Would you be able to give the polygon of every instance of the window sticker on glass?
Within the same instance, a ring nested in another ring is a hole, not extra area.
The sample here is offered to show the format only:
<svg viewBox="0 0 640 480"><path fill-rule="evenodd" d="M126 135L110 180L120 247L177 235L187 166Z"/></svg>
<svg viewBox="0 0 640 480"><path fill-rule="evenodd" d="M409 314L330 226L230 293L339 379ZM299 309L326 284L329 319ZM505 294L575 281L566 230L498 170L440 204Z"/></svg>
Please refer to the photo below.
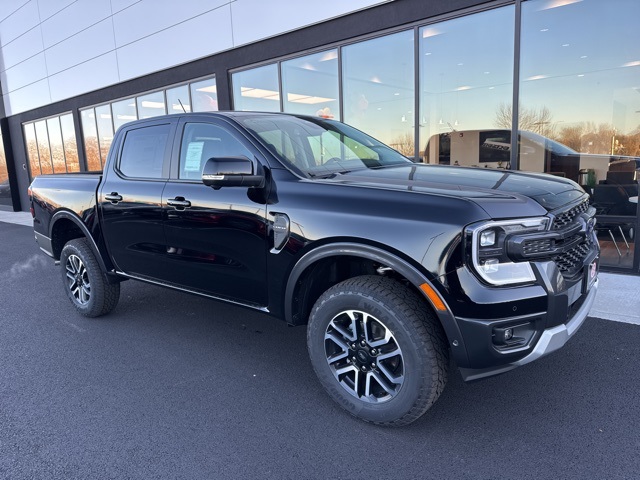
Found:
<svg viewBox="0 0 640 480"><path fill-rule="evenodd" d="M200 141L198 142L190 142L187 150L184 169L187 172L199 172L201 168L201 160L204 142Z"/></svg>

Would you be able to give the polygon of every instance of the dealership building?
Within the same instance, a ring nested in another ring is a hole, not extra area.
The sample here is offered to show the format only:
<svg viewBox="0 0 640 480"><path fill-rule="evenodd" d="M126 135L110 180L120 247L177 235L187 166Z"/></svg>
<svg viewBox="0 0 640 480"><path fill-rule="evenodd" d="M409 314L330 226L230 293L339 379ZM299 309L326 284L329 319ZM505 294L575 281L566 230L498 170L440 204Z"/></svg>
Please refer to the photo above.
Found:
<svg viewBox="0 0 640 480"><path fill-rule="evenodd" d="M28 211L27 185L38 175L102 170L115 131L128 121L167 114L224 110L249 110L296 113L341 120L381 140L417 162L548 173L572 179L584 187L596 209L603 270L640 274L640 248L635 239L638 228L638 182L640 175L640 7L638 0L522 0L500 1L454 0L327 0L320 2L277 0L0 0L0 210Z"/></svg>

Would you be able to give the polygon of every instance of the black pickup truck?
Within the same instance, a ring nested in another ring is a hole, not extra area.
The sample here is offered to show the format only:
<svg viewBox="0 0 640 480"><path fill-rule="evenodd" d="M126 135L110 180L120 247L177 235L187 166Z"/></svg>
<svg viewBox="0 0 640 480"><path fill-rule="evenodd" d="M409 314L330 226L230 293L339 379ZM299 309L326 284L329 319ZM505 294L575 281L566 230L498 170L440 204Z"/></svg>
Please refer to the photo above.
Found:
<svg viewBox="0 0 640 480"><path fill-rule="evenodd" d="M400 425L415 421L435 402L445 386L451 356L466 381L504 372L528 363L563 346L584 322L596 294L599 248L594 232L594 211L585 192L572 181L547 175L499 170L416 164L360 131L339 122L295 115L241 112L173 115L132 122L117 130L103 173L54 175L36 178L29 188L36 240L42 250L59 262L65 291L75 308L88 318L105 314L117 307L121 280L136 279L264 311L293 325L306 325L309 356L318 377L330 396L354 416L374 423Z"/></svg>

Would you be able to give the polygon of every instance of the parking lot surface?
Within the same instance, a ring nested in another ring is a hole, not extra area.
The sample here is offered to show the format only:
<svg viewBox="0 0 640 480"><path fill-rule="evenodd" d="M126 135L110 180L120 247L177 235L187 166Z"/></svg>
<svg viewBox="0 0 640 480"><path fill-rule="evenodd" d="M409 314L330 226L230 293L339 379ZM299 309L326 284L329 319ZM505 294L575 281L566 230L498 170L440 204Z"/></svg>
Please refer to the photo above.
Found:
<svg viewBox="0 0 640 480"><path fill-rule="evenodd" d="M500 376L465 385L452 365L446 391L427 414L410 427L391 429L366 424L351 417L330 400L315 378L306 353L304 327L291 328L261 313L133 281L123 282L120 303L112 315L90 320L77 314L63 292L59 268L37 248L30 227L0 222L0 478L15 479L137 478L382 479L386 478L529 479L640 478L640 326L591 318L563 349L536 362Z"/></svg>

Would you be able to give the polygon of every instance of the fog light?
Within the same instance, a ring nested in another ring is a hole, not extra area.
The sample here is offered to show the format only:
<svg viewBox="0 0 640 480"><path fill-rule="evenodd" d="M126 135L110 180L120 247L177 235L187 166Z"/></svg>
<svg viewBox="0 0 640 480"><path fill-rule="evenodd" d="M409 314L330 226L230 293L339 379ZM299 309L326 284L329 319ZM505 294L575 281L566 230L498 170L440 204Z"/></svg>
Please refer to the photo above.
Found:
<svg viewBox="0 0 640 480"><path fill-rule="evenodd" d="M500 345L504 345L508 342L513 339L514 335L514 330L512 327L500 328L497 327L493 329L493 339L494 343Z"/></svg>
<svg viewBox="0 0 640 480"><path fill-rule="evenodd" d="M504 340L506 341L510 340L513 336L513 330L510 328L508 328L504 330Z"/></svg>

